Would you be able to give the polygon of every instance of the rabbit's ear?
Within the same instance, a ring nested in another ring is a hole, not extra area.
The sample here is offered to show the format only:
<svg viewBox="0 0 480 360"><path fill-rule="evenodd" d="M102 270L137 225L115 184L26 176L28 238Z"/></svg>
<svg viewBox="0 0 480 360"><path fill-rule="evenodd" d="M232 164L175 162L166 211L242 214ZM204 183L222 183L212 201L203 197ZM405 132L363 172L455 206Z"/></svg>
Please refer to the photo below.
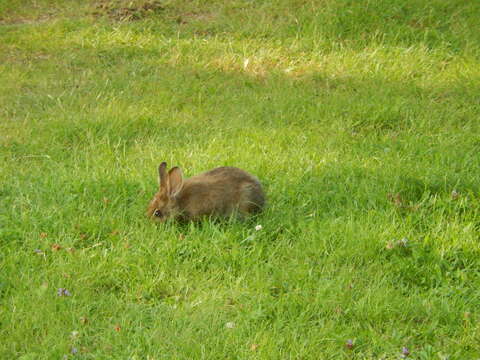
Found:
<svg viewBox="0 0 480 360"><path fill-rule="evenodd" d="M169 181L169 195L174 197L175 196L179 193L183 186L183 178L181 169L178 167L174 167L169 171L168 175Z"/></svg>
<svg viewBox="0 0 480 360"><path fill-rule="evenodd" d="M166 162L162 162L159 166L158 170L159 172L159 183L160 189L163 189L167 191L169 190L169 183L166 169L167 165Z"/></svg>

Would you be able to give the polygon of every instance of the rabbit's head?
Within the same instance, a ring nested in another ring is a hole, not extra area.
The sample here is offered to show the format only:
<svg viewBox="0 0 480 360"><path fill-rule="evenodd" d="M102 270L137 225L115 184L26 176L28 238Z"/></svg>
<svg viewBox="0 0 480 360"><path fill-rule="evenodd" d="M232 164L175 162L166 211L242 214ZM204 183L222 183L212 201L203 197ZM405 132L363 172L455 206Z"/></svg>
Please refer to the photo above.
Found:
<svg viewBox="0 0 480 360"><path fill-rule="evenodd" d="M159 189L150 202L147 211L147 216L153 219L153 220L162 222L178 214L179 210L177 204L176 197L183 187L183 178L181 169L178 167L174 167L167 172L167 166L166 162L162 162L159 166Z"/></svg>

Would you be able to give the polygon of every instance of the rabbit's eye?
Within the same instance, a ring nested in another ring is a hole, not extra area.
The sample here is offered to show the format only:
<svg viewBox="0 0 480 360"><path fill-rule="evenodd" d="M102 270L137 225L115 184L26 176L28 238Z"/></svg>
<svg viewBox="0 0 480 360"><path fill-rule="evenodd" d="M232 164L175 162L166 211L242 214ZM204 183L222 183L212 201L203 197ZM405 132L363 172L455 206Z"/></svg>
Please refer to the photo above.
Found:
<svg viewBox="0 0 480 360"><path fill-rule="evenodd" d="M157 209L156 211L155 209L154 216L158 217L162 217L162 215L163 215L161 211Z"/></svg>

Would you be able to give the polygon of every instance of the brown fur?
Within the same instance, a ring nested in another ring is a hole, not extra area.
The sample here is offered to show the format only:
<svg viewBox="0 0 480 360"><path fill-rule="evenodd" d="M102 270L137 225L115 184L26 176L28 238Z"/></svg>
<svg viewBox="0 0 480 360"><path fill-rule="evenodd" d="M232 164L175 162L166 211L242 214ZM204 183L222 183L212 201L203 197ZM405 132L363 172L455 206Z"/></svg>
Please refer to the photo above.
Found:
<svg viewBox="0 0 480 360"><path fill-rule="evenodd" d="M256 177L238 168L232 167L220 167L184 180L180 168L174 167L166 174L166 163L162 163L159 167L159 176L160 184L159 189L149 204L146 215L157 221L164 221L169 218L189 220L196 220L204 216L228 217L234 214L243 216L260 211L265 203L265 196L260 183Z"/></svg>

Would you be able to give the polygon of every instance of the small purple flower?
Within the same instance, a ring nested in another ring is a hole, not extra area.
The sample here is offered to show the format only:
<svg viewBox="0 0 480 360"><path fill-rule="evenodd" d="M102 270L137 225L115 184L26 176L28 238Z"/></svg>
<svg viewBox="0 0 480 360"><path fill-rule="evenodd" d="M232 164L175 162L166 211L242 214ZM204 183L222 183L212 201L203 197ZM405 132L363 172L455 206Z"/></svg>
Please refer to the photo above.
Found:
<svg viewBox="0 0 480 360"><path fill-rule="evenodd" d="M410 355L410 352L408 348L406 347L402 347L402 355L405 356L405 357Z"/></svg>
<svg viewBox="0 0 480 360"><path fill-rule="evenodd" d="M78 349L74 347L71 349L71 353L74 355L78 353Z"/></svg>
<svg viewBox="0 0 480 360"><path fill-rule="evenodd" d="M43 251L39 249L35 249L34 252L38 254L43 254Z"/></svg>
<svg viewBox="0 0 480 360"><path fill-rule="evenodd" d="M57 295L60 296L70 296L72 295L67 289L63 288L59 288L57 291Z"/></svg>
<svg viewBox="0 0 480 360"><path fill-rule="evenodd" d="M348 349L353 349L354 345L353 340L350 339L346 341L345 347Z"/></svg>

